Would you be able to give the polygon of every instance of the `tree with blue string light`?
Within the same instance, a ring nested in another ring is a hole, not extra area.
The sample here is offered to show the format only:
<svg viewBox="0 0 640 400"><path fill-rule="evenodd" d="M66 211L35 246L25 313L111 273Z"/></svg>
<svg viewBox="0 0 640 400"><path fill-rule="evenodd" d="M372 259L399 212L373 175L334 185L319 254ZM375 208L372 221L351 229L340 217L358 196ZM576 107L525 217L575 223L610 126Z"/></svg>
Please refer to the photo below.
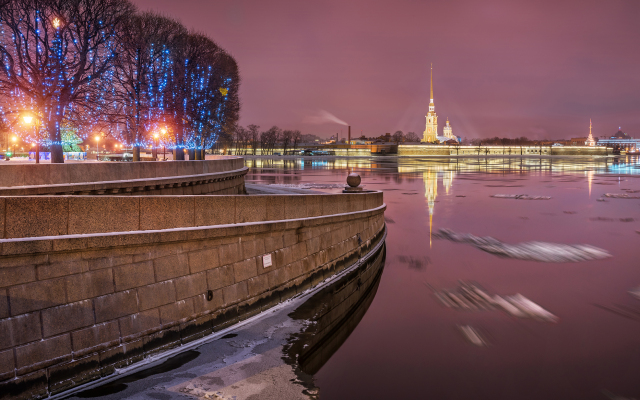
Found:
<svg viewBox="0 0 640 400"><path fill-rule="evenodd" d="M140 149L154 143L154 136L161 132L162 145L175 150L174 159L183 159L186 148L195 159L204 158L204 149L213 147L220 138L235 129L240 109L238 94L239 82L238 68L234 58L201 33L189 33L181 24L168 18L150 13L136 14L135 7L126 0L0 0L0 120L24 139L50 149L52 162L64 162L63 147L66 143L60 129L65 125L85 138L95 134L112 137L133 148L134 160L140 160ZM39 129L20 130L19 119L26 114L34 116ZM44 137L35 137L30 131L45 133Z"/></svg>

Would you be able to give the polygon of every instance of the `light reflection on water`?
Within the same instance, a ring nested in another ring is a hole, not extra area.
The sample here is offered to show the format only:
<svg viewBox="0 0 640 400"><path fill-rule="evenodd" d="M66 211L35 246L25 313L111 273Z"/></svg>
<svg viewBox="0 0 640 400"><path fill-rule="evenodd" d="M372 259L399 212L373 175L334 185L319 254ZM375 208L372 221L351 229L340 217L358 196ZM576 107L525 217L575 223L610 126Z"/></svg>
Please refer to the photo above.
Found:
<svg viewBox="0 0 640 400"><path fill-rule="evenodd" d="M344 183L348 171L358 171L366 188L384 191L387 208L385 215L388 229L386 266L376 297L356 330L314 377L324 399L378 398L607 399L606 393L640 399L640 302L627 292L639 285L640 199L604 199L603 194L640 192L639 158L464 158L414 159L376 158L348 159L276 159L249 159L248 183L300 185ZM482 236L492 236L506 243L537 241L570 244L587 244L603 248L614 256L607 259L573 263L544 263L500 258L465 245L434 239L432 234L442 228ZM513 295L520 293L560 318L555 325L513 317L503 312L473 311L453 311L436 300L432 291L457 287L461 281L478 283L490 293ZM472 326L485 336L490 346L481 348L469 344L460 333L459 326ZM522 200L491 198L495 194L527 194L533 196L550 196L551 200Z"/></svg>

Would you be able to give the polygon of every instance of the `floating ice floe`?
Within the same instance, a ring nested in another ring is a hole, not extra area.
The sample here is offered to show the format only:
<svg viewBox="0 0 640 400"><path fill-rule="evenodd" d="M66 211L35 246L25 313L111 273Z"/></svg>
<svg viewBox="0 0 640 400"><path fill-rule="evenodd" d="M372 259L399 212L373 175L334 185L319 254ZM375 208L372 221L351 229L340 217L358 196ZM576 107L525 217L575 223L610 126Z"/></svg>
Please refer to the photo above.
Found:
<svg viewBox="0 0 640 400"><path fill-rule="evenodd" d="M637 288L630 290L629 293L630 294L637 299L640 300L640 287L637 287Z"/></svg>
<svg viewBox="0 0 640 400"><path fill-rule="evenodd" d="M507 244L491 237L480 237L469 234L459 234L447 229L440 229L434 237L461 243L468 243L483 251L502 257L515 259L545 262L576 262L608 258L612 256L607 251L593 246L584 244L578 245L572 245L543 242L528 242L516 244Z"/></svg>
<svg viewBox="0 0 640 400"><path fill-rule="evenodd" d="M521 318L530 318L542 321L553 322L558 322L558 317L519 293L512 296L501 296L497 295L491 296L477 285L464 282L461 281L459 287L454 290L450 290L434 291L434 295L441 303L447 307L455 309L468 311L475 310L488 310L499 309L513 316Z"/></svg>
<svg viewBox="0 0 640 400"><path fill-rule="evenodd" d="M514 296L506 297L509 301L523 312L532 318L552 322L557 322L558 318L554 315L543 308L522 295L518 293Z"/></svg>
<svg viewBox="0 0 640 400"><path fill-rule="evenodd" d="M607 193L603 195L608 198L628 199L640 199L640 196L634 195L630 195L626 193Z"/></svg>
<svg viewBox="0 0 640 400"><path fill-rule="evenodd" d="M532 196L525 194L518 194L514 195L504 194L496 194L491 196L491 197L498 198L513 199L522 200L548 200L552 198L548 196Z"/></svg>
<svg viewBox="0 0 640 400"><path fill-rule="evenodd" d="M461 332L466 339L471 343L479 347L487 346L487 343L476 329L468 325L459 326L458 327Z"/></svg>
<svg viewBox="0 0 640 400"><path fill-rule="evenodd" d="M624 397L616 395L613 393L607 390L604 390L601 392L611 400L635 400L635 398Z"/></svg>

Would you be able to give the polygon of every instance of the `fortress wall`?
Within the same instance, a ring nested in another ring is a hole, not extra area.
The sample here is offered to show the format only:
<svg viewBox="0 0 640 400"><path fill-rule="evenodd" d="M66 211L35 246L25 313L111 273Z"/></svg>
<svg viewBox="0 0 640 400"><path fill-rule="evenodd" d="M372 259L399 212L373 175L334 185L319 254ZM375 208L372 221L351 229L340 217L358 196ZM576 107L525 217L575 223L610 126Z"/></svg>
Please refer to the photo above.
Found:
<svg viewBox="0 0 640 400"><path fill-rule="evenodd" d="M398 156L435 156L446 155L457 156L455 155L466 156L503 155L508 156L531 155L579 155L584 156L599 155L597 156L611 154L611 150L605 147L571 146L499 146L452 146L430 145L399 145L398 150Z"/></svg>
<svg viewBox="0 0 640 400"><path fill-rule="evenodd" d="M205 196L194 196L184 205L179 197L148 198L159 203L150 208L154 214L141 219L149 222L156 230L144 231L64 235L63 231L50 233L56 236L1 240L3 257L0 266L0 392L10 398L41 398L114 373L115 369L141 361L152 354L190 342L243 320L301 292L351 265L383 238L384 230L384 205L381 192L343 195L249 196L226 197L232 206L206 202ZM204 223L220 225L163 229L162 221L186 220L198 214ZM264 255L270 255L273 265L264 267ZM104 218L118 209L105 207ZM85 232L98 229L99 225L86 225ZM124 202L134 202L143 200L121 197ZM61 201L69 207L70 197ZM93 202L96 211L103 206Z"/></svg>

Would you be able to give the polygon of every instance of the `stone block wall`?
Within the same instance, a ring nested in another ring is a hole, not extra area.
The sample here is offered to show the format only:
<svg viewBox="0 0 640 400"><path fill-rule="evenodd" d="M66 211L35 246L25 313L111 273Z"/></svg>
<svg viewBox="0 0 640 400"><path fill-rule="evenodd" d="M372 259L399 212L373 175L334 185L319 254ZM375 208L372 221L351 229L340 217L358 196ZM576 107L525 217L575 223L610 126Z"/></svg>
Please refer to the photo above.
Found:
<svg viewBox="0 0 640 400"><path fill-rule="evenodd" d="M155 353L198 339L258 313L306 289L354 263L384 236L384 206L381 192L354 195L282 196L236 196L232 212L204 203L211 221L228 221L229 224L178 229L83 235L71 235L1 240L3 254L0 264L0 393L6 398L41 398L102 377ZM264 267L264 255L271 255L272 265Z"/></svg>

